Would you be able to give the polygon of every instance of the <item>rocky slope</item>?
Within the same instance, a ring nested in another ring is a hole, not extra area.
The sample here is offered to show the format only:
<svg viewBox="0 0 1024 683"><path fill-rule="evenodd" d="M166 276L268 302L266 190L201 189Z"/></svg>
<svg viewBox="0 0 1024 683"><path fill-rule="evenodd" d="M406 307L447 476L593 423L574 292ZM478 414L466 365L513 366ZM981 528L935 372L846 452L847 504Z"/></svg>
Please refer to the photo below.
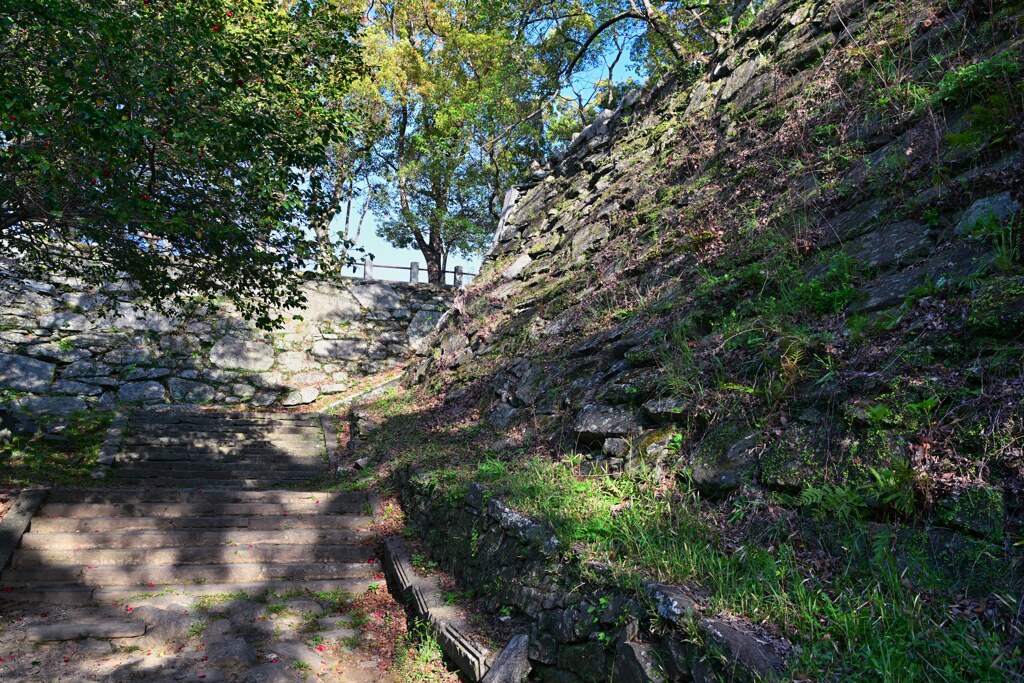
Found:
<svg viewBox="0 0 1024 683"><path fill-rule="evenodd" d="M907 622L932 625L885 664L869 642L879 628L888 642L914 639L881 616L860 635L836 627L840 617L797 596L801 582L777 585L761 576L754 599L728 594L723 578L648 559L621 538L609 553L618 561L632 557L640 573L688 585L711 612L769 622L800 646L795 672L820 679L902 680L896 669L937 680L991 680L1020 673L1021 511L1024 464L1024 277L1022 25L1020 4L781 0L767 6L693 82L672 81L626 98L618 110L605 113L526 185L512 191L484 271L443 319L437 334L405 376L444 422L479 415L500 438L472 451L469 463L501 461L511 474L491 484L509 490L526 453L570 465L578 482L641 492L668 509L692 508L724 564L757 577L752 557L793 555L798 571L834 607L848 590L898 603L905 589L933 610ZM662 533L688 534L675 517L655 526ZM806 619L777 608L789 601L808 610ZM566 518L534 504L541 521Z"/></svg>

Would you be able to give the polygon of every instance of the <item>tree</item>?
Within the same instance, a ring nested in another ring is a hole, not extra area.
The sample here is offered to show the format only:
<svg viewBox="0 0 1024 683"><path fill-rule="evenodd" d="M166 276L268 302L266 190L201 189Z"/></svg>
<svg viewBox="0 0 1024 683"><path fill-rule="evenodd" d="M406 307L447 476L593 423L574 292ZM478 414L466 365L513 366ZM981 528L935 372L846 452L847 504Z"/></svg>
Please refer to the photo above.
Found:
<svg viewBox="0 0 1024 683"><path fill-rule="evenodd" d="M135 283L143 299L162 311L182 305L196 294L222 294L262 327L278 320L273 310L301 305L301 272L316 256L316 244L302 225L310 191L302 171L326 163L331 145L345 139L352 126L351 115L336 105L361 66L354 41L358 19L337 11L325 0L294 0L284 3L240 0L13 0L0 18L0 243L33 273L73 275L94 283L124 276Z"/></svg>
<svg viewBox="0 0 1024 683"><path fill-rule="evenodd" d="M365 4L348 0L344 11L362 11L365 28L360 37L369 68L355 84L344 106L360 113L366 136L357 149L349 145L334 157L342 163L316 170L316 184L325 202L327 211L311 219L328 254L334 250L328 228L331 218L352 202L339 201L358 192L377 215L380 234L397 248L417 248L426 260L429 282L441 283L449 254L483 251L498 220L504 189L523 179L532 161L545 157L586 123L587 118L615 101L614 67L628 50L646 74L659 75L675 64L700 62L723 40L720 28L734 5L701 0L688 2L631 0L394 0ZM580 75L603 63L610 76L599 83L578 83ZM567 86L578 95L567 97Z"/></svg>
<svg viewBox="0 0 1024 683"><path fill-rule="evenodd" d="M531 70L519 66L532 58L510 34L509 23L494 2L443 3L401 0L373 5L366 15L367 27L360 37L370 69L354 86L348 107L361 113L371 134L363 149L370 150L370 162L360 157L360 167L332 170L339 179L354 178L362 168L371 172L362 181L377 216L381 235L398 247L415 247L425 256L429 282L442 283L449 253L467 253L483 250L500 209L502 188L538 154L541 137L527 133L513 137L499 148L480 144L533 105ZM333 186L327 174L320 183L325 188Z"/></svg>

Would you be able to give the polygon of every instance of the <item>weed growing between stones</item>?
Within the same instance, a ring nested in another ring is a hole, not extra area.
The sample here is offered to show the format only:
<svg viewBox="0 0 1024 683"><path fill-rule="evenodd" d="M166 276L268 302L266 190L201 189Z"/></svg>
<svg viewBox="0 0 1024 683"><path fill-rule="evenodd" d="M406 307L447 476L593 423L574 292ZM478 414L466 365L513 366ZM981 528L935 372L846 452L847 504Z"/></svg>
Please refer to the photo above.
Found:
<svg viewBox="0 0 1024 683"><path fill-rule="evenodd" d="M996 612L1014 604L1002 577L989 571L991 545L981 542L959 548L954 565L975 567L985 599L963 586L955 587L931 565L928 529L908 524L878 524L886 509L901 518L918 503L912 473L866 467L864 481L806 487L799 496L744 488L739 495L720 502L696 489L677 447L672 460L639 464L620 476L591 470L581 454L554 460L540 450L510 458L488 444L489 437L469 413L457 418L424 406L424 397L407 394L381 400L375 412L384 418L380 436L371 437L362 450L380 460L382 470L396 471L412 463L429 480L435 498L460 506L470 482L481 482L492 495L552 529L564 547L573 549L582 581L612 581L621 589L636 591L647 580L665 581L691 587L704 613L737 615L771 628L797 645L791 664L794 674L854 681L941 680L1001 680L1008 665ZM896 419L932 426L941 410L938 400L904 401L900 412L875 410L872 418L881 425Z"/></svg>
<svg viewBox="0 0 1024 683"><path fill-rule="evenodd" d="M98 411L86 413L76 413L61 421L58 427L55 420L39 419L41 431L30 435L14 435L10 443L0 445L0 482L17 486L68 486L97 485L88 475L93 469L107 429L114 418L111 412ZM56 425L52 429L47 425Z"/></svg>

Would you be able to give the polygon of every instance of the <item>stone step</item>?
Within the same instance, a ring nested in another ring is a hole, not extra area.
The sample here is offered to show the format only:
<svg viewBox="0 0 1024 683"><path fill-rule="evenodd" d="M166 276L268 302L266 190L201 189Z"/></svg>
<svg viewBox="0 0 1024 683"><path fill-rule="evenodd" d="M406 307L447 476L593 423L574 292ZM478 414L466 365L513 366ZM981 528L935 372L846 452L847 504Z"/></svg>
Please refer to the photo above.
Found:
<svg viewBox="0 0 1024 683"><path fill-rule="evenodd" d="M175 490L152 490L147 488L51 489L46 500L47 504L72 503L76 505L91 504L187 503L191 504L222 503L298 504L309 503L316 505L339 505L362 506L368 502L366 493L346 492L292 491L235 492L212 491L193 486ZM323 512L318 507L316 512Z"/></svg>
<svg viewBox="0 0 1024 683"><path fill-rule="evenodd" d="M325 498L263 503L259 502L218 502L210 500L181 503L171 502L136 503L128 502L106 503L46 503L40 511L41 516L74 518L114 516L173 517L208 515L220 516L233 515L258 516L292 514L364 513L367 501Z"/></svg>
<svg viewBox="0 0 1024 683"><path fill-rule="evenodd" d="M137 429L127 429L124 436L152 436L156 437L179 436L205 436L236 439L248 439L254 435L266 438L280 437L286 440L297 437L314 438L323 438L322 426L318 423L310 426L301 425L289 426L276 425L262 426L233 425L203 426L186 424L164 425L136 425Z"/></svg>
<svg viewBox="0 0 1024 683"><path fill-rule="evenodd" d="M154 449L124 451L117 453L115 460L125 462L146 461L191 462L233 462L272 463L284 465L291 463L300 464L325 460L323 451L310 454L292 454L256 449L223 449L219 450L201 449L186 450L182 449Z"/></svg>
<svg viewBox="0 0 1024 683"><path fill-rule="evenodd" d="M16 551L10 565L14 569L72 567L79 569L90 566L189 565L193 564L292 563L314 564L365 563L377 556L373 547L353 545L260 545L155 548L71 550L65 549L21 549Z"/></svg>
<svg viewBox="0 0 1024 683"><path fill-rule="evenodd" d="M143 584L157 586L194 582L201 583L230 583L285 580L310 580L372 578L381 569L378 563L270 563L145 565L136 566L56 567L36 567L29 569L8 569L0 574L0 581L6 586L38 586L67 584L103 587Z"/></svg>
<svg viewBox="0 0 1024 683"><path fill-rule="evenodd" d="M154 425L187 425L220 429L242 426L293 426L316 427L321 425L319 415L288 414L253 414L249 415L239 414L234 415L222 414L216 416L191 413L161 413L134 414L127 423L131 427L142 427Z"/></svg>
<svg viewBox="0 0 1024 683"><path fill-rule="evenodd" d="M260 469L253 467L181 467L140 464L117 466L112 472L114 476L124 479L164 479L168 478L206 480L237 480L260 479L268 481L303 481L318 477L327 470L327 466L297 468L288 470L278 469Z"/></svg>
<svg viewBox="0 0 1024 683"><path fill-rule="evenodd" d="M316 478L298 480L282 480L272 478L254 479L217 480L205 483L208 490L218 490L227 492L238 491L259 492L279 489L300 484L312 484ZM123 478L118 481L137 486L143 485L154 490L165 489L177 489L195 487L198 480L194 478L190 479L176 478L172 479L162 478L139 479Z"/></svg>
<svg viewBox="0 0 1024 683"><path fill-rule="evenodd" d="M153 439L139 438L122 439L121 450L128 452L134 452L142 450L170 449L185 450L199 450L211 452L233 452L248 450L280 454L305 455L320 453L326 449L323 439L312 440L282 441L263 439L237 440L226 440L211 438L157 438Z"/></svg>
<svg viewBox="0 0 1024 683"><path fill-rule="evenodd" d="M368 531L327 529L245 530L228 529L216 531L207 530L187 531L133 531L74 533L27 533L22 538L21 549L28 550L43 549L66 550L162 548L198 546L218 546L229 547L230 543L245 547L249 545L345 545L366 543L373 539L373 533Z"/></svg>
<svg viewBox="0 0 1024 683"><path fill-rule="evenodd" d="M136 638L142 636L146 630L145 623L128 621L124 622L105 620L103 621L78 621L61 624L36 624L26 627L25 631L26 639L30 642L40 642L74 640L90 638L102 639L121 638Z"/></svg>
<svg viewBox="0 0 1024 683"><path fill-rule="evenodd" d="M276 516L248 517L235 515L174 518L159 517L75 518L55 518L37 517L33 519L30 530L34 533L66 533L132 531L162 531L234 528L261 531L296 529L351 530L367 529L373 522L373 517L349 514L305 515L297 514Z"/></svg>
<svg viewBox="0 0 1024 683"><path fill-rule="evenodd" d="M160 593L195 597L239 593L244 593L252 598L270 593L283 594L297 594L307 591L340 591L356 596L381 583L375 579L332 579L328 580L294 581L266 581L242 583L165 584L160 587ZM79 605L93 602L107 605L115 601L121 601L151 594L157 591L147 584L138 585L102 587L69 584L62 586L41 586L37 588L14 588L0 592L0 603L35 603L69 605Z"/></svg>

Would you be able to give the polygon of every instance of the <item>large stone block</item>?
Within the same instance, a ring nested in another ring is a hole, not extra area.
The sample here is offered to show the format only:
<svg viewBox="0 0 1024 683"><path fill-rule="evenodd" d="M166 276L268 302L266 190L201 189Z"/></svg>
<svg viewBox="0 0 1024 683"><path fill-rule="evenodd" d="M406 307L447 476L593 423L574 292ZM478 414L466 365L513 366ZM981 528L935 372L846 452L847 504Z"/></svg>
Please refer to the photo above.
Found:
<svg viewBox="0 0 1024 683"><path fill-rule="evenodd" d="M203 383L177 378L173 378L168 381L168 386L172 400L179 403L205 403L212 400L215 392L213 387Z"/></svg>
<svg viewBox="0 0 1024 683"><path fill-rule="evenodd" d="M88 318L82 314L65 311L63 312L41 315L38 319L38 325L43 328L70 331L83 331L89 329L92 325Z"/></svg>
<svg viewBox="0 0 1024 683"><path fill-rule="evenodd" d="M641 431L641 426L635 413L622 408L592 404L585 407L574 423L573 429L578 435L581 441L588 442L602 441L608 437L620 437Z"/></svg>
<svg viewBox="0 0 1024 683"><path fill-rule="evenodd" d="M118 392L118 400L124 403L151 403L163 401L166 394L164 387L160 383L153 381L146 381L142 382L135 382L122 385Z"/></svg>
<svg viewBox="0 0 1024 683"><path fill-rule="evenodd" d="M281 402L283 406L290 406L305 405L313 402L319 397L320 393L316 387L303 387L303 388L289 392Z"/></svg>
<svg viewBox="0 0 1024 683"><path fill-rule="evenodd" d="M35 396L18 399L14 402L15 409L35 415L52 415L65 417L73 413L85 411L89 405L82 398L63 397L59 398Z"/></svg>
<svg viewBox="0 0 1024 683"><path fill-rule="evenodd" d="M273 366L275 359L273 348L264 342L244 340L240 338L231 336L224 336L210 350L209 358L214 365L224 369L236 369L256 372L269 370Z"/></svg>
<svg viewBox="0 0 1024 683"><path fill-rule="evenodd" d="M401 299L391 286L377 282L368 282L352 285L349 290L362 307L377 312L397 309L401 307Z"/></svg>
<svg viewBox="0 0 1024 683"><path fill-rule="evenodd" d="M315 322L333 320L352 320L358 317L360 313L360 302L348 292L338 288L323 289L309 287L302 289L307 299L305 307L300 309L293 309L286 312L287 316L300 316L305 322Z"/></svg>
<svg viewBox="0 0 1024 683"><path fill-rule="evenodd" d="M433 332L437 325L443 314L437 311L421 310L415 314L409 325L407 332L408 344L417 352L423 350L427 337Z"/></svg>
<svg viewBox="0 0 1024 683"><path fill-rule="evenodd" d="M56 365L36 359L12 354L0 354L0 387L20 391L25 391L33 393L45 393L50 387L53 381Z"/></svg>
<svg viewBox="0 0 1024 683"><path fill-rule="evenodd" d="M318 358L324 358L336 360L354 360L362 358L365 354L367 350L367 346L366 341L350 339L339 339L337 340L322 340L314 343L312 350L312 355Z"/></svg>
<svg viewBox="0 0 1024 683"><path fill-rule="evenodd" d="M169 332L177 328L180 324L179 322L153 311L146 311L126 303L119 303L116 312L111 321L112 326L124 330L160 332Z"/></svg>

